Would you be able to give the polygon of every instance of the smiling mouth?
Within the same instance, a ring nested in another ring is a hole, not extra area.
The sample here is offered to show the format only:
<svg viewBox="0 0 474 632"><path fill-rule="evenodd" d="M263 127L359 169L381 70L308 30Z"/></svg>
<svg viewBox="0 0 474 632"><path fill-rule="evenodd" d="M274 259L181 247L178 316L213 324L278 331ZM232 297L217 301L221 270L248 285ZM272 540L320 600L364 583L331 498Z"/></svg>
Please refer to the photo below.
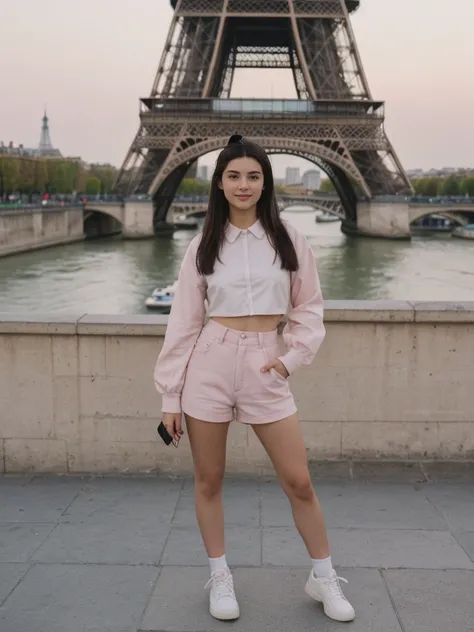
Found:
<svg viewBox="0 0 474 632"><path fill-rule="evenodd" d="M248 195L244 195L240 196L235 196L239 198L238 199L242 200L246 200L250 198L252 196Z"/></svg>

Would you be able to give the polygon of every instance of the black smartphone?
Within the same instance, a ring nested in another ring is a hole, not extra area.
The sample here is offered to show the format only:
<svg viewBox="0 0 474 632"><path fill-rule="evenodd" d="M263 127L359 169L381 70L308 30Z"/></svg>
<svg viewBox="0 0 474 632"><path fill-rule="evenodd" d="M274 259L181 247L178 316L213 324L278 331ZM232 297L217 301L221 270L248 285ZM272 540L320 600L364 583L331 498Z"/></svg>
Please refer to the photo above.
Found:
<svg viewBox="0 0 474 632"><path fill-rule="evenodd" d="M161 422L157 429L157 431L160 436L164 442L167 446L171 444L172 442L175 447L178 447L178 442L174 440L172 436L168 433L167 429L163 422Z"/></svg>

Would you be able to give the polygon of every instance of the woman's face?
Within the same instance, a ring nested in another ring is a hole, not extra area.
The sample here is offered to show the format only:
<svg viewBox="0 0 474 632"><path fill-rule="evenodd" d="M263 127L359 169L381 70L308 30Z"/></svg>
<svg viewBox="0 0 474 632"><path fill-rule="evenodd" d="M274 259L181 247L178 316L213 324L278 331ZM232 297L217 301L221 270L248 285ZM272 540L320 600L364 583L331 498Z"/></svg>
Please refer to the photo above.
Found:
<svg viewBox="0 0 474 632"><path fill-rule="evenodd" d="M247 211L255 207L262 194L264 183L263 171L258 161L252 158L246 157L242 157L231 160L224 171L219 187L222 189L227 200L231 206L238 210Z"/></svg>

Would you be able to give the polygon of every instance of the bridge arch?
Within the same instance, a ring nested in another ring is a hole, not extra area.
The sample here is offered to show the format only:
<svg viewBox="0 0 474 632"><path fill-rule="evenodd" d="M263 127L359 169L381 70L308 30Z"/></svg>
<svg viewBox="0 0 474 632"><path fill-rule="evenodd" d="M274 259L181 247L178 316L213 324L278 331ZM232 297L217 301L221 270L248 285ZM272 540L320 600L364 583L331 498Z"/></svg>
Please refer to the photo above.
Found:
<svg viewBox="0 0 474 632"><path fill-rule="evenodd" d="M313 211L317 212L330 213L340 218L341 220L345 218L345 214L342 210L341 205L336 205L340 208L334 208L325 204L316 202L303 202L304 205ZM280 202L278 206L279 206L280 211L290 211L294 207L301 206L302 202L292 201L286 202Z"/></svg>
<svg viewBox="0 0 474 632"><path fill-rule="evenodd" d="M445 218L461 226L464 226L470 223L469 214L473 215L473 209L467 209L452 207L454 208L445 208L437 209L435 204L428 207L424 206L419 209L412 205L409 209L409 223L411 224L420 219L432 215L437 215Z"/></svg>
<svg viewBox="0 0 474 632"><path fill-rule="evenodd" d="M248 137L248 138L264 146L268 154L289 154L304 158L323 169L334 183L347 217L352 220L356 220L356 210L357 200L360 195L370 197L371 193L362 175L343 146L336 140L324 144L300 139ZM150 186L149 193L154 197L155 207L155 225L165 221L171 202L188 167L200 157L208 153L222 149L226 146L229 136L206 139L184 147L176 148L171 152Z"/></svg>
<svg viewBox="0 0 474 632"><path fill-rule="evenodd" d="M97 213L108 216L113 218L121 224L125 223L124 222L124 210L122 205L118 204L96 204L93 202L88 202L84 209L84 220L88 213Z"/></svg>
<svg viewBox="0 0 474 632"><path fill-rule="evenodd" d="M83 212L83 230L86 238L113 235L123 232L123 210L119 207L92 207L86 206Z"/></svg>

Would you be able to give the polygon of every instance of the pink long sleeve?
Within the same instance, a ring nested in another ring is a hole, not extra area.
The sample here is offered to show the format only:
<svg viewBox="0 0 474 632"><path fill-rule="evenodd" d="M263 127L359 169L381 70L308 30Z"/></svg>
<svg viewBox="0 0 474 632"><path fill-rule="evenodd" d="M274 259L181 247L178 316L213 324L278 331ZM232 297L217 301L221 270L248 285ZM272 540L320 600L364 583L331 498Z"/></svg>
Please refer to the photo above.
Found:
<svg viewBox="0 0 474 632"><path fill-rule="evenodd" d="M181 413L181 393L183 388L187 366L197 339L203 326L205 318L205 305L206 287L205 280L198 273L196 266L196 254L200 238L198 234L191 242L183 259L179 274L177 288L174 296L163 347L157 361L154 372L154 380L156 388L162 396L162 412Z"/></svg>
<svg viewBox="0 0 474 632"><path fill-rule="evenodd" d="M291 275L291 309L288 315L288 321L283 331L283 339L288 349L287 353L279 358L291 376L300 366L309 366L313 361L317 352L323 341L326 333L323 321L323 298L321 292L320 283L313 254L309 245L302 234L288 227L291 236L297 253L299 264L299 269Z"/></svg>

